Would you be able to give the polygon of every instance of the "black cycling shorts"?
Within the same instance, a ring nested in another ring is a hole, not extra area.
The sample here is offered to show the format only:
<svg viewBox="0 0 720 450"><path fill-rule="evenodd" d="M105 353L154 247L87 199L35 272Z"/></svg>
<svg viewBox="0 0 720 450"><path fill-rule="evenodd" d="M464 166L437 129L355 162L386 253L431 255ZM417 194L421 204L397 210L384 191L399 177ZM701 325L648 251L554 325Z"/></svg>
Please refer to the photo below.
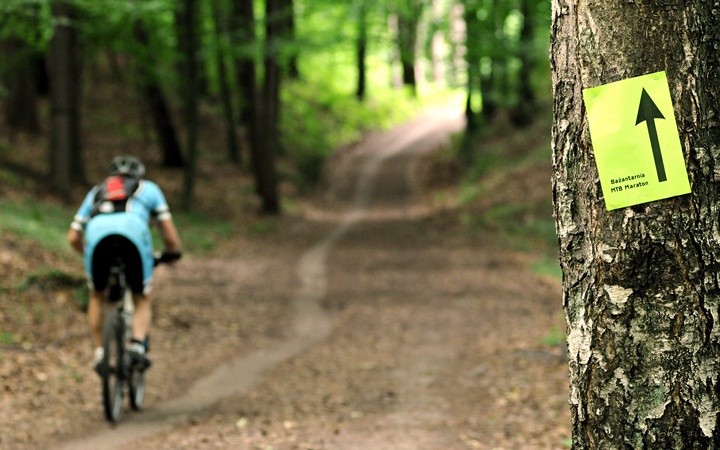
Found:
<svg viewBox="0 0 720 450"><path fill-rule="evenodd" d="M92 258L92 272L91 272L93 288L97 291L103 291L107 288L110 270L113 265L118 259L123 262L125 269L125 277L128 285L133 293L144 293L142 261L138 250L134 244L127 238L119 235L111 235L104 238L96 245Z"/></svg>

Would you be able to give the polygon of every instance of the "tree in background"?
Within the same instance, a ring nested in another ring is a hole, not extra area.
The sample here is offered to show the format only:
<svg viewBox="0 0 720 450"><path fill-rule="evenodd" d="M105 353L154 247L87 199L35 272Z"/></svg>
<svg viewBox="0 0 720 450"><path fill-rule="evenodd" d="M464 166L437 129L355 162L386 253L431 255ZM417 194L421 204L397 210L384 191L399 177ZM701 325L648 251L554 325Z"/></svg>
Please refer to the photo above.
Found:
<svg viewBox="0 0 720 450"><path fill-rule="evenodd" d="M136 63L138 73L137 78L138 89L148 108L162 152L163 167L184 167L184 162L178 137L168 101L161 86L160 76L157 72L157 68L152 66L152 47L146 25L139 19L134 28L134 35L140 45Z"/></svg>
<svg viewBox="0 0 720 450"><path fill-rule="evenodd" d="M230 6L227 2L221 2L221 0L211 0L211 6L216 42L215 57L217 64L218 80L222 105L226 128L226 143L228 150L228 159L232 162L238 165L242 163L242 159L239 148L236 127L237 127L234 106L233 94L230 83L230 72L227 61L231 44L229 38L229 23L226 18L231 16L228 11Z"/></svg>
<svg viewBox="0 0 720 450"><path fill-rule="evenodd" d="M535 25L534 23L536 15L534 9L537 5L537 0L520 0L520 12L522 16L522 26L519 37L518 48L518 55L520 66L518 71L517 92L517 101L512 113L513 122L518 126L525 126L530 124L537 108L536 101L536 95L531 82L532 75L534 71L536 54L534 46L535 36Z"/></svg>
<svg viewBox="0 0 720 450"><path fill-rule="evenodd" d="M184 209L188 210L192 209L197 168L198 152L198 109L200 80L199 71L199 38L198 33L199 9L197 0L183 0L178 16L180 20L179 28L181 35L180 41L183 60L184 73L182 82L184 119L187 136L187 163L185 169L185 179L182 203Z"/></svg>
<svg viewBox="0 0 720 450"><path fill-rule="evenodd" d="M51 111L50 168L52 181L56 189L63 195L68 196L72 182L84 182L85 178L81 148L80 107L81 91L81 73L75 12L72 5L65 1L59 1L52 4L52 13L56 23L48 54L51 91Z"/></svg>
<svg viewBox="0 0 720 450"><path fill-rule="evenodd" d="M284 18L289 14L292 3L287 0L266 0L264 62L264 80L262 92L262 101L255 107L258 114L258 148L254 155L256 159L255 167L257 171L255 175L258 192L261 198L263 212L273 214L280 212L280 205L277 187L277 176L275 166L275 154L280 146L279 133L281 70L281 43L289 34L288 21Z"/></svg>
<svg viewBox="0 0 720 450"><path fill-rule="evenodd" d="M257 150L259 149L258 136L257 109L258 102L256 60L256 49L258 45L255 30L256 24L255 19L254 0L233 0L231 27L231 42L235 50L233 57L238 95L238 116L239 124L244 132L244 138L251 152L251 162L254 174L259 171Z"/></svg>
<svg viewBox="0 0 720 450"><path fill-rule="evenodd" d="M368 13L367 0L356 0L355 4L357 12L356 58L357 78L357 85L355 94L357 99L361 101L365 99L367 84L367 61L368 39Z"/></svg>
<svg viewBox="0 0 720 450"><path fill-rule="evenodd" d="M0 56L6 63L0 78L4 81L7 87L6 115L4 120L11 129L21 130L36 133L40 131L40 120L38 114L38 95L37 64L38 54L36 50L17 37L0 40Z"/></svg>
<svg viewBox="0 0 720 450"><path fill-rule="evenodd" d="M395 14L397 22L397 43L400 60L402 77L402 84L410 89L413 95L417 95L417 83L415 70L415 66L417 58L418 36L418 29L420 21L426 5L426 0L403 0L396 3L394 14Z"/></svg>
<svg viewBox="0 0 720 450"><path fill-rule="evenodd" d="M720 409L720 329L717 316L720 309L720 237L720 199L717 174L720 170L720 30L717 26L717 2L685 2L672 5L652 2L584 2L553 1L552 56L554 102L553 148L555 214L563 276L563 299L568 329L573 448L714 448L720 440L718 413ZM666 71L692 194L608 211L599 184L582 93L582 89L662 70Z"/></svg>
<svg viewBox="0 0 720 450"><path fill-rule="evenodd" d="M383 83L373 94L387 90L386 77L400 68L396 86L419 96L418 84L444 82L467 89L468 136L468 151L497 110L517 108L513 116L533 117L529 99L535 59L523 53L525 40L532 40L541 0L502 2L498 0L355 0L346 3L327 0L194 0L199 13L195 23L197 66L193 72L187 68L189 31L182 13L185 0L121 0L111 3L88 0L47 1L7 0L0 5L0 43L15 39L31 53L48 55L50 39L57 30L56 44L62 43L67 23L73 25L75 58L84 60L91 90L107 87L104 71L114 71L113 88L134 87L151 120L140 122L144 134L151 129L164 166L182 166L189 158L202 159L203 136L196 131L198 112L188 113L189 104L204 105L202 117L220 112L214 121L224 121L228 161L241 162L241 150L246 153L264 211L279 210L277 185L283 177L305 174L315 180L328 149L314 151L310 136L338 146L334 133L342 136L346 127L338 123L329 134L318 130L337 118L322 117L349 98L366 99L373 83ZM6 96L2 98L6 121L20 120L25 114L7 114L20 106L27 107L27 122L32 129L33 104L38 104L36 118L43 129L45 102L32 100L38 98L28 76L19 75L32 67L25 61L17 71L6 57L0 61ZM304 110L316 112L318 124L294 124L283 121L283 92L313 88L317 92L290 98L293 114ZM69 107L77 109L75 141L79 143L79 86L64 91L64 104L54 111L53 129L69 121L59 118ZM66 5L79 13L70 21L59 21L54 28L50 18L51 4ZM283 137L284 127L300 131L303 148ZM298 166L276 173L275 154ZM62 63L75 64L64 57L49 69L56 75ZM57 181L83 179L79 176L57 175ZM77 157L71 169L81 171L83 158ZM186 171L187 191L192 192L193 177ZM517 20L529 12L533 17L525 21ZM9 71L23 84L8 79ZM389 54L395 55L389 69L387 63ZM470 165L472 153L462 156ZM373 108L373 102L365 102L364 108ZM51 167L63 167L60 160ZM191 99L189 85L195 86ZM71 95L77 105L69 105ZM14 130L24 125L12 123ZM302 72L302 79L291 80ZM61 142L58 134L52 142Z"/></svg>

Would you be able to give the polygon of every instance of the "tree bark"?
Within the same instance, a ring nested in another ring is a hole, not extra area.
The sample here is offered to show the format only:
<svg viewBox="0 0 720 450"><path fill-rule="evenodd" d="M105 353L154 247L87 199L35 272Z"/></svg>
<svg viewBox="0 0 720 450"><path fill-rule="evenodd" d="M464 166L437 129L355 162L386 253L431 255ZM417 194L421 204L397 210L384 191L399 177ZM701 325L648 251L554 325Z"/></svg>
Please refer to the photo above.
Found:
<svg viewBox="0 0 720 450"><path fill-rule="evenodd" d="M185 178L182 204L185 210L190 210L193 204L198 155L197 141L198 137L198 93L200 84L198 55L199 37L197 33L199 22L198 0L183 0L181 15L182 20L180 29L183 36L181 40L184 44L182 50L185 71L183 79L184 120L187 131L187 163L185 169Z"/></svg>
<svg viewBox="0 0 720 450"><path fill-rule="evenodd" d="M37 69L36 52L17 38L10 38L0 42L0 53L2 57L2 77L6 82L8 90L5 111L5 120L8 126L14 129L37 133L40 129L38 114L38 96L36 67Z"/></svg>
<svg viewBox="0 0 720 450"><path fill-rule="evenodd" d="M417 50L418 26L424 5L423 1L411 0L402 2L398 8L397 17L397 28L398 32L397 39L399 53L402 70L402 81L403 85L410 88L413 95L417 95L417 83L415 69Z"/></svg>
<svg viewBox="0 0 720 450"><path fill-rule="evenodd" d="M162 150L163 162L163 167L184 167L184 162L176 129L168 103L160 85L157 75L147 65L148 61L139 61L138 87L149 109L156 135ZM149 36L142 23L138 22L134 28L135 39L145 48L149 48Z"/></svg>
<svg viewBox="0 0 720 450"><path fill-rule="evenodd" d="M720 29L717 25L718 1L700 2L614 2L558 0L553 2L552 55L554 101L553 148L555 214L563 273L563 302L567 320L573 448L590 448L716 448L720 438L717 420L720 409L720 276L720 210L717 173L720 169ZM594 160L581 89L661 70L667 73L692 194L611 211L606 210Z"/></svg>
<svg viewBox="0 0 720 450"><path fill-rule="evenodd" d="M251 153L251 163L253 167L253 172L257 174L257 151L259 147L257 128L257 112L256 107L259 102L257 88L257 76L254 56L250 49L256 45L254 1L250 0L234 0L233 17L231 26L232 30L233 41L237 50L235 54L236 79L238 88L239 106L239 121L245 132L245 139Z"/></svg>
<svg viewBox="0 0 720 450"><path fill-rule="evenodd" d="M366 90L366 64L368 41L367 5L365 0L359 0L358 5L357 31L356 44L356 65L357 77L356 98L361 101L365 100Z"/></svg>
<svg viewBox="0 0 720 450"><path fill-rule="evenodd" d="M535 0L521 0L521 11L523 18L523 24L521 29L518 53L521 66L519 68L517 89L518 93L518 100L513 112L512 118L515 125L522 127L529 125L532 121L536 112L536 99L535 92L531 84L531 76L534 69L534 60L535 56L534 45L535 32L534 27L534 10Z"/></svg>
<svg viewBox="0 0 720 450"><path fill-rule="evenodd" d="M77 30L73 27L74 13L72 6L64 1L53 2L53 15L58 21L50 44L49 59L49 68L51 76L51 113L50 168L51 180L56 190L62 195L69 195L72 182L81 183L85 181L84 167L82 157L80 119L81 75L78 46Z"/></svg>
<svg viewBox="0 0 720 450"><path fill-rule="evenodd" d="M288 4L285 0L266 0L266 40L265 45L263 99L262 103L257 106L261 125L258 130L259 148L257 152L256 177L257 189L260 195L262 204L261 208L264 213L275 214L280 212L280 205L277 187L277 178L275 166L275 154L278 150L280 145L279 134L280 80L281 74L279 56L280 45L287 30L282 16Z"/></svg>
<svg viewBox="0 0 720 450"><path fill-rule="evenodd" d="M226 139L228 150L228 156L230 161L239 165L242 161L237 141L235 114L233 104L232 92L230 88L226 60L227 36L227 24L223 13L225 12L217 0L213 0L211 4L215 26L215 30L217 42L217 48L215 57L217 64L220 89L220 93L226 124Z"/></svg>
<svg viewBox="0 0 720 450"><path fill-rule="evenodd" d="M286 34L292 48L288 63L288 77L293 80L299 80L301 75L299 68L299 46L296 45L296 29L295 6L294 7L295 0L285 0L285 5L283 14L285 18Z"/></svg>

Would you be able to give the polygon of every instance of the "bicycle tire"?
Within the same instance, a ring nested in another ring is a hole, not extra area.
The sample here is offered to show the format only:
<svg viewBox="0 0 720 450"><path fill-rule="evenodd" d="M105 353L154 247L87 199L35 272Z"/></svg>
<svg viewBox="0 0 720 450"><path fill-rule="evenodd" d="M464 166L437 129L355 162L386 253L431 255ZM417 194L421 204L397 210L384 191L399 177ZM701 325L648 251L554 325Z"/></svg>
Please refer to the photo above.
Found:
<svg viewBox="0 0 720 450"><path fill-rule="evenodd" d="M140 370L132 367L128 380L129 394L130 404L133 410L138 411L142 409L145 392L145 369Z"/></svg>
<svg viewBox="0 0 720 450"><path fill-rule="evenodd" d="M124 363L123 358L125 357L124 338L124 326L117 310L113 308L107 311L106 317L103 328L103 338L104 356L101 366L103 405L106 419L111 422L117 422L121 414L124 391L124 385L125 381L124 372Z"/></svg>

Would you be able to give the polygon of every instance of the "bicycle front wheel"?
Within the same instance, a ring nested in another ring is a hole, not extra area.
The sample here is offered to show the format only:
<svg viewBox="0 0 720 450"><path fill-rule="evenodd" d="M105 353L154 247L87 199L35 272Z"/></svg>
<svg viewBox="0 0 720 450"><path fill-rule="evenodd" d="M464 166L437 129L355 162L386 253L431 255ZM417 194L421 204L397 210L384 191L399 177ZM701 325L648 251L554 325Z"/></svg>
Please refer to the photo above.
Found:
<svg viewBox="0 0 720 450"><path fill-rule="evenodd" d="M117 310L113 308L107 312L103 330L103 338L104 356L101 367L102 385L103 403L105 415L108 421L115 422L119 419L121 411L123 398L123 387L125 379L124 372L124 363L123 358L125 357L124 338L124 326L121 318Z"/></svg>
<svg viewBox="0 0 720 450"><path fill-rule="evenodd" d="M128 381L130 404L133 410L137 411L141 409L143 404L145 392L145 370L140 370L136 368L132 368Z"/></svg>

